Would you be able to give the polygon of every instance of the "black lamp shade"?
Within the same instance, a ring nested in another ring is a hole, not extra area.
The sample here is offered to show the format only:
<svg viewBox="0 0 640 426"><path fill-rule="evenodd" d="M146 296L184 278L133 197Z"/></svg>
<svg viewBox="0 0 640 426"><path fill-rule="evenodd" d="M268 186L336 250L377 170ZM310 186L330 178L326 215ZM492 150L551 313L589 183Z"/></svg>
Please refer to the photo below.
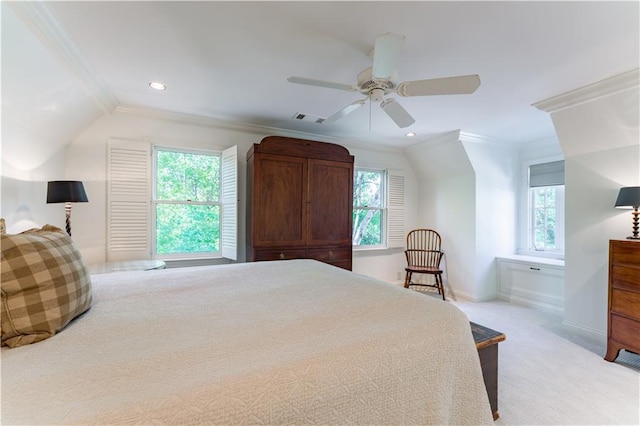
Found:
<svg viewBox="0 0 640 426"><path fill-rule="evenodd" d="M624 187L619 190L619 193L614 207L621 208L633 208L640 205L640 186L636 186L634 187Z"/></svg>
<svg viewBox="0 0 640 426"><path fill-rule="evenodd" d="M47 203L85 202L88 202L88 199L82 181L49 181L47 189Z"/></svg>

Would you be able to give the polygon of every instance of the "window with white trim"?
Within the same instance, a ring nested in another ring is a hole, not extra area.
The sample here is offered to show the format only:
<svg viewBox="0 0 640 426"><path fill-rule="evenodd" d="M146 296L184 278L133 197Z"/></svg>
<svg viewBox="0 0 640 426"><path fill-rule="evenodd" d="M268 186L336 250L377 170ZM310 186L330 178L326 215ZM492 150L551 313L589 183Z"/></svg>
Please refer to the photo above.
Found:
<svg viewBox="0 0 640 426"><path fill-rule="evenodd" d="M114 139L110 139L108 146L107 237L107 256L109 261L117 261L152 258L165 259L179 259L224 257L233 260L237 259L237 147L233 146L221 152L197 151L177 148L155 147L146 142Z"/></svg>
<svg viewBox="0 0 640 426"><path fill-rule="evenodd" d="M365 249L403 247L405 235L404 224L404 177L399 173L386 170L357 168L354 170L353 245L355 249Z"/></svg>
<svg viewBox="0 0 640 426"><path fill-rule="evenodd" d="M529 165L529 172L528 197L529 205L528 210L529 214L528 227L528 248L537 252L564 252L564 161L555 161L553 162Z"/></svg>

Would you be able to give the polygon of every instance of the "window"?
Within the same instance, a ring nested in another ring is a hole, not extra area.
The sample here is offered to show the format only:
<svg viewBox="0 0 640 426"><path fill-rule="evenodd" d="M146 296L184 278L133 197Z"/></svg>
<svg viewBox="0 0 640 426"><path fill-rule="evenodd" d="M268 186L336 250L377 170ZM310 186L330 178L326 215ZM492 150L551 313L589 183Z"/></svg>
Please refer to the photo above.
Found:
<svg viewBox="0 0 640 426"><path fill-rule="evenodd" d="M360 169L356 169L354 173L354 185L353 232L353 243L354 247L369 246L377 247L383 245L385 241L384 227L385 219L385 173L382 171Z"/></svg>
<svg viewBox="0 0 640 426"><path fill-rule="evenodd" d="M564 161L553 162L531 165L529 169L529 233L528 237L530 250L550 252L564 252Z"/></svg>
<svg viewBox="0 0 640 426"><path fill-rule="evenodd" d="M154 207L154 248L156 257L161 258L212 255L220 255L220 235L221 203L220 199L221 179L221 154L190 151L182 151L166 148L156 148L154 152L155 178L153 203Z"/></svg>
<svg viewBox="0 0 640 426"><path fill-rule="evenodd" d="M356 168L354 172L353 219L353 245L355 249L404 247L405 241L404 216L404 176L396 172L372 169Z"/></svg>
<svg viewBox="0 0 640 426"><path fill-rule="evenodd" d="M153 146L146 142L112 138L108 142L107 199L107 261L120 261L155 258L170 259L210 258L221 257L237 260L237 147L233 146L221 152L206 152Z"/></svg>

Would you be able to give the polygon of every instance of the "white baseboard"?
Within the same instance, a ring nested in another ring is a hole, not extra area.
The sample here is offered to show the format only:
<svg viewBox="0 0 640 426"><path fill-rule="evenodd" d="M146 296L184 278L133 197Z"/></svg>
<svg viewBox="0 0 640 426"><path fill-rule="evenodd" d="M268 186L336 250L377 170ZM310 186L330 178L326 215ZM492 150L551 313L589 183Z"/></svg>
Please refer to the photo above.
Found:
<svg viewBox="0 0 640 426"><path fill-rule="evenodd" d="M498 295L494 294L481 297L477 297L467 292L456 290L454 290L453 293L449 292L446 293L446 297L450 299L455 301L480 302L484 302L496 299Z"/></svg>
<svg viewBox="0 0 640 426"><path fill-rule="evenodd" d="M498 293L498 298L505 301L509 302L513 302L518 304L527 306L543 310L556 314L563 315L564 313L564 308L556 305L543 302L539 300L535 300L530 298L525 298L521 297L511 294Z"/></svg>
<svg viewBox="0 0 640 426"><path fill-rule="evenodd" d="M571 329L577 333L602 342L606 343L607 337L607 333L602 331L583 326L569 321L564 320L562 323L565 326Z"/></svg>

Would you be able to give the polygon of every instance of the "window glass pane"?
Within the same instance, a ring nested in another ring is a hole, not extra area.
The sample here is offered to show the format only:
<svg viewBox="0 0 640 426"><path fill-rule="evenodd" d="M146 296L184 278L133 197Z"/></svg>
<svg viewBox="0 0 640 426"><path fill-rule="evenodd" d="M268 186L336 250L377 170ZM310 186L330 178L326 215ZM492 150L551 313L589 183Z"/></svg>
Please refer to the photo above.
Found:
<svg viewBox="0 0 640 426"><path fill-rule="evenodd" d="M206 205L174 204L158 204L156 208L156 253L161 254L215 252L219 252L220 206Z"/></svg>
<svg viewBox="0 0 640 426"><path fill-rule="evenodd" d="M354 209L353 214L354 231L353 240L353 245L378 245L383 244L382 237L382 211L377 209Z"/></svg>
<svg viewBox="0 0 640 426"><path fill-rule="evenodd" d="M557 224L557 191L563 187L541 187L531 189L533 206L532 211L533 216L532 237L533 248L536 250L552 250L557 248L556 234Z"/></svg>
<svg viewBox="0 0 640 426"><path fill-rule="evenodd" d="M555 247L555 229L554 227L550 227L546 229L546 235L545 248L550 249L556 248Z"/></svg>
<svg viewBox="0 0 640 426"><path fill-rule="evenodd" d="M544 249L544 241L545 241L544 237L544 233L542 229L538 228L535 231L535 240L534 244L536 249Z"/></svg>
<svg viewBox="0 0 640 426"><path fill-rule="evenodd" d="M533 190L534 192L534 208L538 209L539 208L544 207L545 203L545 194L544 190Z"/></svg>
<svg viewBox="0 0 640 426"><path fill-rule="evenodd" d="M556 190L553 188L547 188L546 191L546 207L552 207L555 211Z"/></svg>
<svg viewBox="0 0 640 426"><path fill-rule="evenodd" d="M362 170L354 172L354 206L359 207L382 207L382 186L383 172L360 171Z"/></svg>
<svg viewBox="0 0 640 426"><path fill-rule="evenodd" d="M156 199L160 200L197 201L218 201L220 182L220 160L219 156L211 155L157 150L156 155Z"/></svg>

